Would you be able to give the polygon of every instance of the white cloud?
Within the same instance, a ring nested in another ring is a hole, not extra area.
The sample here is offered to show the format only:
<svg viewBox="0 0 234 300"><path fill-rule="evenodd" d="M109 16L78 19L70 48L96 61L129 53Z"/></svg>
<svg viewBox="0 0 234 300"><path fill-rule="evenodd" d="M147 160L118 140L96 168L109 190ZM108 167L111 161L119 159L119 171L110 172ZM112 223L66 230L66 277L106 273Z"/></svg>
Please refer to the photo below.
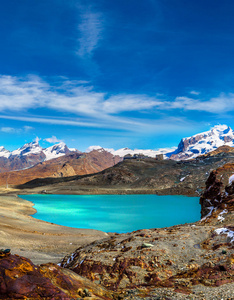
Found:
<svg viewBox="0 0 234 300"><path fill-rule="evenodd" d="M103 148L103 147L96 145L92 145L94 146L90 146L84 151L86 152L90 152L94 150L98 150Z"/></svg>
<svg viewBox="0 0 234 300"><path fill-rule="evenodd" d="M234 110L234 94L221 94L217 97L211 98L206 100L190 97L177 97L171 101L158 99L159 96L151 97L146 95L134 94L120 94L107 96L107 93L100 92L96 92L93 87L85 83L78 81L70 81L63 77L61 84L53 85L49 84L37 76L29 76L24 78L11 76L0 76L0 118L16 120L49 124L56 124L74 126L109 128L116 128L135 131L142 130L153 126L157 120L128 117L123 117L118 114L133 111L151 113L151 118L154 111L161 112L178 109L188 111L202 111L217 114L229 112ZM28 111L33 111L37 112L37 108L43 108L48 110L52 116L41 116L29 114ZM10 129L11 127L2 127L4 132L13 133L14 129ZM26 126L20 130L27 131L33 128L30 126ZM69 114L69 117L64 117L65 112ZM11 111L14 115L9 115ZM169 119L165 117L165 120Z"/></svg>
<svg viewBox="0 0 234 300"><path fill-rule="evenodd" d="M33 127L29 126L24 126L21 128L5 127L1 127L0 130L2 132L12 134L16 134L20 133L27 132L33 129Z"/></svg>
<svg viewBox="0 0 234 300"><path fill-rule="evenodd" d="M0 129L2 132L9 133L15 133L19 132L19 130L15 128L9 127L1 127L1 129Z"/></svg>
<svg viewBox="0 0 234 300"><path fill-rule="evenodd" d="M234 110L234 94L229 93L231 94L224 95L226 94L220 94L219 97L212 98L206 101L201 101L200 99L196 99L185 97L177 97L174 102L172 102L168 103L168 108L173 109L178 108L186 110L201 111L209 112L212 113L216 114L229 112Z"/></svg>
<svg viewBox="0 0 234 300"><path fill-rule="evenodd" d="M189 94L194 95L200 95L200 92L193 90L189 92L191 93Z"/></svg>
<svg viewBox="0 0 234 300"><path fill-rule="evenodd" d="M55 143L59 143L63 141L59 139L55 136L53 136L50 138L43 139L46 141L53 144Z"/></svg>
<svg viewBox="0 0 234 300"><path fill-rule="evenodd" d="M121 112L128 111L147 110L158 105L158 100L142 95L122 95L112 96L108 98L105 93L95 92L92 86L85 86L76 81L64 80L60 86L52 86L37 77L20 78L9 76L0 76L0 111L4 112L15 111L22 111L23 115L18 114L13 116L5 115L0 116L1 118L19 120L30 122L34 122L56 124L76 126L95 127L115 127L122 128L126 126L142 126L142 121L133 119L120 117L114 114ZM79 119L74 117L69 119L57 117L46 117L30 116L26 111L32 109L43 108L49 109L58 115L60 111L79 115Z"/></svg>
<svg viewBox="0 0 234 300"><path fill-rule="evenodd" d="M80 36L78 40L79 44L79 48L77 52L78 55L82 57L89 56L91 55L94 50L98 45L99 40L102 38L103 24L103 18L102 14L91 11L91 9L84 11L81 8L82 12L81 17L81 22L78 27L79 33Z"/></svg>
<svg viewBox="0 0 234 300"><path fill-rule="evenodd" d="M42 139L38 137L37 137L33 140L37 143Z"/></svg>
<svg viewBox="0 0 234 300"><path fill-rule="evenodd" d="M109 113L114 113L114 114L126 111L130 111L147 110L162 105L163 103L159 100L145 96L146 95L127 95L121 94L123 95L118 95L110 97L110 98L103 102L103 109L106 113L111 114Z"/></svg>
<svg viewBox="0 0 234 300"><path fill-rule="evenodd" d="M65 111L99 118L97 114L102 114L101 117L105 115L118 113L125 111L134 111L146 109L162 105L164 103L154 98L143 95L127 95L123 94L111 96L106 99L106 94L104 93L94 91L92 86L86 86L78 84L77 81L65 81L59 86L51 86L38 77L19 78L11 76L0 76L0 111L9 111L24 110L33 108L34 109L42 107L52 109L58 111Z"/></svg>
<svg viewBox="0 0 234 300"><path fill-rule="evenodd" d="M6 76L2 75L0 78L0 110L2 111L6 110L15 111L20 110L27 109L31 107L35 107L44 106L44 101L41 97L44 91L48 90L48 84L39 78L35 76L29 76L26 78L20 78L12 76Z"/></svg>
<svg viewBox="0 0 234 300"><path fill-rule="evenodd" d="M34 128L30 126L23 126L24 131L27 132L33 130Z"/></svg>

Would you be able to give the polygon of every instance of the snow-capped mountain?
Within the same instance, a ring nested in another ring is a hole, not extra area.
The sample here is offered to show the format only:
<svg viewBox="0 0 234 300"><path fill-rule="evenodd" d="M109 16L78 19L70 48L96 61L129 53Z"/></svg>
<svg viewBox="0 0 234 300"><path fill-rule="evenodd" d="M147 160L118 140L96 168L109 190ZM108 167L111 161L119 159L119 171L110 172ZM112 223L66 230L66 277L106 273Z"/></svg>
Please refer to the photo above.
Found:
<svg viewBox="0 0 234 300"><path fill-rule="evenodd" d="M62 156L71 152L64 142L59 142L61 143L52 146L45 149L43 149L43 153L44 153L46 157L45 160L48 160L56 158Z"/></svg>
<svg viewBox="0 0 234 300"><path fill-rule="evenodd" d="M11 152L11 155L15 155L19 156L35 154L39 154L41 153L43 149L42 148L37 141L33 141L35 142L31 142L24 145L20 148Z"/></svg>
<svg viewBox="0 0 234 300"><path fill-rule="evenodd" d="M115 151L111 151L112 154L115 155L119 155L120 157L124 157L124 156L129 154L133 156L133 155L138 154L138 155L142 155L154 158L156 157L156 155L164 154L165 156L168 152L172 152L175 148L164 148L156 150L148 149L134 149L134 150L127 148L122 148Z"/></svg>
<svg viewBox="0 0 234 300"><path fill-rule="evenodd" d="M0 148L0 172L19 170L27 169L32 167L39 163L66 155L75 151L70 150L66 145L66 144L62 142L60 143L44 149L39 145L38 141L33 141L35 142L28 143L17 149L11 152L7 150L2 146ZM80 152L76 149L75 152Z"/></svg>
<svg viewBox="0 0 234 300"><path fill-rule="evenodd" d="M2 146L0 146L0 157L3 157L8 158L11 154L12 153L8 150L7 150Z"/></svg>
<svg viewBox="0 0 234 300"><path fill-rule="evenodd" d="M114 155L119 155L117 156L123 157L126 155L132 155L139 154L155 158L156 155L163 154L165 159L168 158L176 160L183 160L195 158L200 155L205 154L214 150L221 146L226 145L234 148L234 132L231 128L226 125L215 125L211 130L188 137L181 140L177 148L176 147L170 148L164 148L156 150L148 149L135 149L123 148L116 150L109 148L103 148L100 146L91 146L85 151L88 152L95 150L102 151L102 149L109 152Z"/></svg>
<svg viewBox="0 0 234 300"><path fill-rule="evenodd" d="M225 125L216 125L210 130L206 132L200 133L193 136L182 139L178 146L177 150L169 157L172 159L178 160L195 158L200 155L205 154L214 150L221 146L226 145L234 148L234 132L229 126Z"/></svg>
<svg viewBox="0 0 234 300"><path fill-rule="evenodd" d="M127 155L142 155L154 158L158 155L163 154L165 159L169 158L175 160L183 160L196 158L198 156L212 151L223 145L234 147L234 131L226 125L218 125L206 132L200 133L193 136L182 139L177 148L165 148L156 150L148 149L135 149L123 148L116 150L112 148L103 148L100 146L90 146L85 152L90 152L94 150L105 153L106 151L115 156L123 157ZM63 142L44 149L39 145L38 141L33 141L35 142L28 143L18 149L11 152L7 150L2 146L0 148L0 172L25 169L30 168L36 164L66 155L70 153L82 153L75 149L69 149Z"/></svg>
<svg viewBox="0 0 234 300"><path fill-rule="evenodd" d="M43 156L44 154L45 158L44 160L48 160L62 156L74 151L76 152L79 150L73 149L69 149L65 143L61 142L52 146L43 149L36 140L33 142L27 143L21 147L11 152L7 150L2 146L0 148L0 157L5 157L9 158L11 156L24 156L35 155L39 154Z"/></svg>
<svg viewBox="0 0 234 300"><path fill-rule="evenodd" d="M142 155L154 158L157 156L155 155L163 154L165 155L172 152L176 149L176 147L170 148L164 148L156 150L148 149L135 149L133 150L129 148L123 148L116 150L115 150L112 148L103 148L100 146L91 146L85 151L88 152L89 152L93 150L103 151L107 151L116 156L124 157L126 155L136 155L134 154Z"/></svg>

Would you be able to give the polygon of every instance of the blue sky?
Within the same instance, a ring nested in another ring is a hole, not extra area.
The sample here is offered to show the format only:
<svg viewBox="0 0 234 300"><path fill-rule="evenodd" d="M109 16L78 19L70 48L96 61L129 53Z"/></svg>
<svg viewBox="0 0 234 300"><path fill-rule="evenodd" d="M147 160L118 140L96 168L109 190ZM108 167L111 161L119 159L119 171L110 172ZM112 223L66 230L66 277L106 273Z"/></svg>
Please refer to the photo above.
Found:
<svg viewBox="0 0 234 300"><path fill-rule="evenodd" d="M176 146L181 138L206 130L217 124L226 124L234 128L233 112L234 108L234 4L232 0L146 0L142 1L130 0L97 1L53 0L19 0L4 1L0 0L0 41L0 144L11 150L38 137L43 147L62 140L69 146L84 150L91 145L100 145L104 147L117 149L123 147L151 149Z"/></svg>

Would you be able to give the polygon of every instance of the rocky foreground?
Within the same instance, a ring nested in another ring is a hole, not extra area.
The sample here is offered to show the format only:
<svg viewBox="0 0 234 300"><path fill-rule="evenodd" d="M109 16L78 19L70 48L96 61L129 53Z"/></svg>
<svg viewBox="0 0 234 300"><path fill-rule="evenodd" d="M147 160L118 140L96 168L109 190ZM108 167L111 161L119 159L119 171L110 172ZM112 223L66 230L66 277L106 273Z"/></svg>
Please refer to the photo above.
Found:
<svg viewBox="0 0 234 300"><path fill-rule="evenodd" d="M65 257L61 265L72 270L78 274L84 276L114 292L118 292L122 298L127 299L175 299L234 299L234 225L233 221L234 203L234 165L229 164L212 172L208 180L205 192L201 198L202 214L203 218L199 222L160 229L139 230L131 233L114 235L110 238L87 245L76 250L72 255Z"/></svg>
<svg viewBox="0 0 234 300"><path fill-rule="evenodd" d="M211 172L207 181L205 191L200 199L202 219L196 223L181 225L159 229L146 229L124 234L112 234L108 237L82 246L65 257L59 265L50 264L35 266L27 259L10 254L7 250L1 252L0 265L0 299L141 299L234 299L234 183L234 164L227 164Z"/></svg>

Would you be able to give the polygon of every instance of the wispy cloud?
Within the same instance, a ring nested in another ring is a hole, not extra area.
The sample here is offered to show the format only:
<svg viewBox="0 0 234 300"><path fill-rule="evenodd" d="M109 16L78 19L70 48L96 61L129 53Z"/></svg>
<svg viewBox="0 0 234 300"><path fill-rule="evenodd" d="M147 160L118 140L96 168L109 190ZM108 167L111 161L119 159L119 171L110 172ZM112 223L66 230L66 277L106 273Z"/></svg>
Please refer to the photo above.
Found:
<svg viewBox="0 0 234 300"><path fill-rule="evenodd" d="M142 95L120 95L107 97L105 93L95 92L92 86L82 85L75 81L64 80L60 86L52 86L37 77L20 78L9 76L0 76L0 112L21 111L23 115L18 114L15 116L1 115L2 118L20 120L29 122L33 122L90 127L109 127L111 126L119 128L126 126L141 126L142 122L138 119L133 119L120 117L118 114L122 112L129 111L148 110L158 105L158 100ZM31 109L35 111L39 108L46 108L53 112L58 117L46 117L32 116L26 112ZM75 114L79 117L59 118L59 112L66 112L70 114Z"/></svg>
<svg viewBox="0 0 234 300"><path fill-rule="evenodd" d="M0 119L16 120L20 121L38 123L45 124L64 125L70 126L85 127L103 127L96 122L88 122L83 121L83 122L76 121L76 119L74 118L67 119L58 117L46 117L26 116L18 116L0 115Z"/></svg>
<svg viewBox="0 0 234 300"><path fill-rule="evenodd" d="M118 95L110 97L110 98L103 102L103 111L105 111L105 113L112 114L120 113L122 112L129 111L148 110L161 105L163 104L162 101L152 98L146 96L146 95L123 94L119 95Z"/></svg>
<svg viewBox="0 0 234 300"><path fill-rule="evenodd" d="M20 132L19 131L19 129L14 128L10 127L2 127L0 128L1 132L7 133L11 133L9 134L14 133Z"/></svg>
<svg viewBox="0 0 234 300"><path fill-rule="evenodd" d="M234 110L234 94L230 93L229 94L225 94L221 93L218 97L215 97L205 101L203 100L190 98L188 97L177 97L174 102L168 103L168 108L173 109L180 108L178 109L197 111L202 111L216 114L225 113L229 112Z"/></svg>
<svg viewBox="0 0 234 300"><path fill-rule="evenodd" d="M103 24L103 16L101 13L93 12L90 7L89 9L84 11L81 8L82 12L81 17L81 22L78 27L79 35L78 44L79 42L79 48L77 52L78 55L82 57L91 56L93 51L97 47L99 42L102 38Z"/></svg>
<svg viewBox="0 0 234 300"><path fill-rule="evenodd" d="M189 94L194 95L200 95L200 92L193 90L189 92L191 93Z"/></svg>
<svg viewBox="0 0 234 300"><path fill-rule="evenodd" d="M27 132L33 129L33 127L29 126L24 126L21 128L5 127L1 127L0 130L2 132L10 134L15 134L20 133Z"/></svg>
<svg viewBox="0 0 234 300"><path fill-rule="evenodd" d="M37 136L34 140L37 144L38 142L42 139Z"/></svg>
<svg viewBox="0 0 234 300"><path fill-rule="evenodd" d="M48 142L53 144L56 143L62 142L63 141L59 139L55 136L50 137L52 138L45 138L44 140Z"/></svg>
<svg viewBox="0 0 234 300"><path fill-rule="evenodd" d="M162 95L153 97L141 94L120 94L108 96L105 92L96 92L93 87L84 82L72 81L65 79L59 84L51 85L39 77L35 76L28 76L27 78L8 76L0 76L0 106L1 118L19 120L27 122L67 125L71 126L117 128L132 130L141 130L155 122L157 118L154 119L154 112L163 112L165 115L170 116L169 110L200 111L212 113L217 115L221 113L226 113L234 110L234 94L220 94L219 96L204 100L197 97L178 97L170 101ZM137 112L138 118L123 116L125 112ZM37 113L40 108L47 109L47 116L43 115L33 114L31 112ZM147 120L141 117L143 112L147 112L151 114L151 118ZM5 131L13 132L13 129L6 127ZM30 126L26 128L23 130L30 130ZM14 112L14 116L9 114ZM66 113L68 117L64 117Z"/></svg>

